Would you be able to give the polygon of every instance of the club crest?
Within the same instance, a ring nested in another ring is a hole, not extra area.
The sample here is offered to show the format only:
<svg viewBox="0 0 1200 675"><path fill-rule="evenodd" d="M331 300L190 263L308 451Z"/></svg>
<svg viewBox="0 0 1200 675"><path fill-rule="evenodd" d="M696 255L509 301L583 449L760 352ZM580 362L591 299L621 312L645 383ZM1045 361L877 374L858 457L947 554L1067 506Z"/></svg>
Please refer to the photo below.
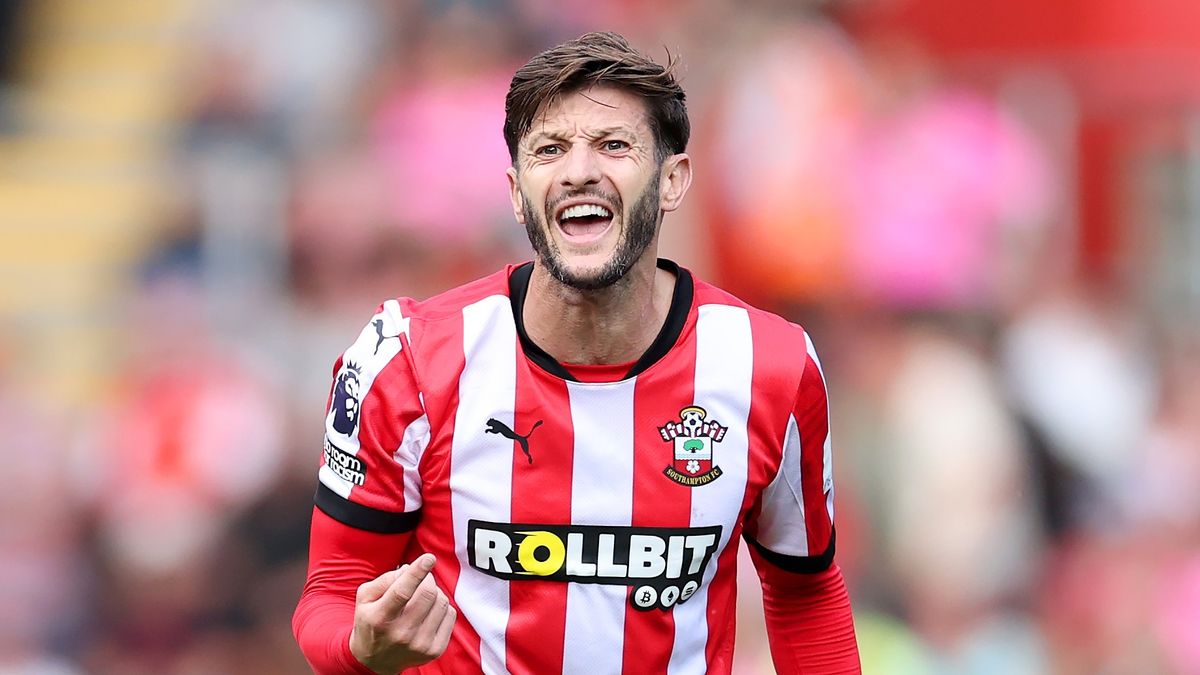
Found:
<svg viewBox="0 0 1200 675"><path fill-rule="evenodd" d="M666 423L659 430L664 442L673 443L673 462L663 470L664 475L682 485L693 487L707 484L720 477L723 471L714 463L713 445L723 439L727 429L716 421L707 419L707 412L702 408L694 405L681 409L679 420Z"/></svg>

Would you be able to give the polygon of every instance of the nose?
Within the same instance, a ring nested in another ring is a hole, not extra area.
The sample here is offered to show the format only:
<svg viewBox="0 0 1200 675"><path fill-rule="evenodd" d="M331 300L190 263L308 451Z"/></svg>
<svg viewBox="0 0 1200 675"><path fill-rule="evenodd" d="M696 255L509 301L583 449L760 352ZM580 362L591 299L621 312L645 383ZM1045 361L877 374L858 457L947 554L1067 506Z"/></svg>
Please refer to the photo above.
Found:
<svg viewBox="0 0 1200 675"><path fill-rule="evenodd" d="M601 182L601 176L599 164L592 149L585 145L576 145L570 149L564 163L560 181L564 187L577 188Z"/></svg>

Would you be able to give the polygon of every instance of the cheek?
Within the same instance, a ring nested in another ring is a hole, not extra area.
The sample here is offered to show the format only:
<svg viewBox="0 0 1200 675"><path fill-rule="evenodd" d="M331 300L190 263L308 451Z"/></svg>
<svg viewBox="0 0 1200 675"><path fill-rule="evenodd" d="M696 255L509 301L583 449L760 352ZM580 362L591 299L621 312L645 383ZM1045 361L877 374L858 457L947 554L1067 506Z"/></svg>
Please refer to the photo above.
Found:
<svg viewBox="0 0 1200 675"><path fill-rule="evenodd" d="M545 219L540 214L540 210L533 206L534 203L527 198L524 198L521 204L518 219L521 225L528 227L532 226L541 227L541 222Z"/></svg>
<svg viewBox="0 0 1200 675"><path fill-rule="evenodd" d="M521 208L527 213L535 212L540 213L544 212L548 206L549 198L548 194L544 191L539 190L535 185L521 190L518 196Z"/></svg>

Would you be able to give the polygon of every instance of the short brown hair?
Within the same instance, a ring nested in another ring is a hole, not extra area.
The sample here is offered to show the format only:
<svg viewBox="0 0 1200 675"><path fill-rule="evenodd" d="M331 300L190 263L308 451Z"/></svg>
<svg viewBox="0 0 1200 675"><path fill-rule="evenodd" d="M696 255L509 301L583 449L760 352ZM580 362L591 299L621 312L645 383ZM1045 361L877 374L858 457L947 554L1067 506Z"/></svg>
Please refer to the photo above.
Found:
<svg viewBox="0 0 1200 675"><path fill-rule="evenodd" d="M690 134L690 126L685 103L685 93L672 74L679 61L668 53L668 65L661 66L632 48L623 36L610 32L591 32L538 54L514 74L505 102L506 115L503 131L511 159L516 166L519 140L531 129L536 114L557 97L592 85L603 84L618 87L641 97L646 105L649 125L655 137L658 159L685 151Z"/></svg>

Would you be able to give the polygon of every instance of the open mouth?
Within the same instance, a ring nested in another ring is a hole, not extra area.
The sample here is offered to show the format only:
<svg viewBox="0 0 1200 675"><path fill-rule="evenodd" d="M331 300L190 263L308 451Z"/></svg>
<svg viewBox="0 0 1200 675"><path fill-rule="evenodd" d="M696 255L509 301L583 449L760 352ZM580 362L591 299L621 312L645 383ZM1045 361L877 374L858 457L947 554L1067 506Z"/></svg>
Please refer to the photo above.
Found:
<svg viewBox="0 0 1200 675"><path fill-rule="evenodd" d="M561 230L569 239L587 241L597 238L605 233L613 222L613 214L609 209L598 204L589 203L571 205L562 210L558 216L557 221Z"/></svg>

